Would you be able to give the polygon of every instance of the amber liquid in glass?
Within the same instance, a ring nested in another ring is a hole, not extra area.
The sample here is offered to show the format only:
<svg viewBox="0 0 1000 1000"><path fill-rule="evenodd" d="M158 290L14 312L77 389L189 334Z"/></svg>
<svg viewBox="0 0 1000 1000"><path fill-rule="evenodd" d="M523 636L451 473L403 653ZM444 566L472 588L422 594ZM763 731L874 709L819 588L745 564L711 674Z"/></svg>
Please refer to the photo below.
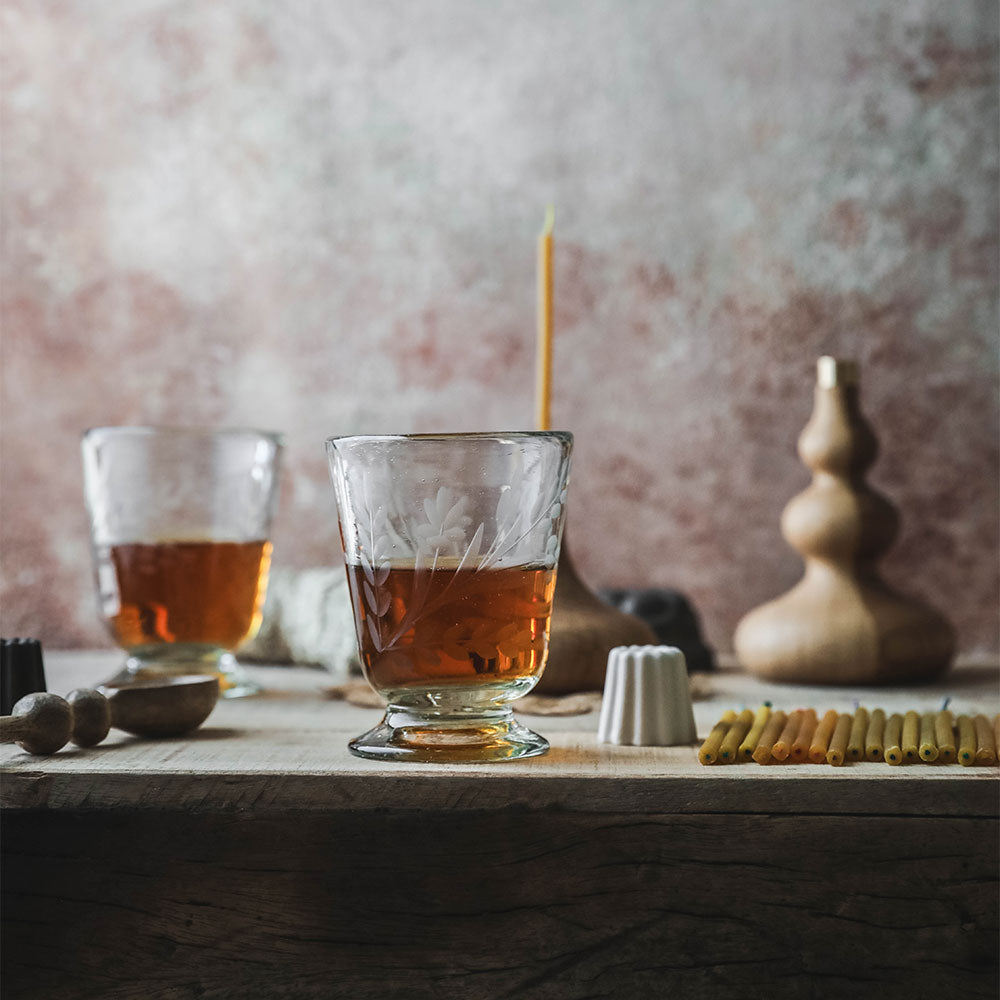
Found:
<svg viewBox="0 0 1000 1000"><path fill-rule="evenodd" d="M232 650L256 632L259 627L270 562L271 543L261 540L245 542L173 541L113 545L99 552L98 573L101 595L113 635L120 646L130 651L157 646L180 644Z"/></svg>
<svg viewBox="0 0 1000 1000"><path fill-rule="evenodd" d="M369 682L380 691L418 687L493 684L536 677L542 671L547 647L556 570L547 567L455 568L416 569L412 566L386 568L377 572L360 565L348 565L347 570L357 623L362 664Z"/></svg>

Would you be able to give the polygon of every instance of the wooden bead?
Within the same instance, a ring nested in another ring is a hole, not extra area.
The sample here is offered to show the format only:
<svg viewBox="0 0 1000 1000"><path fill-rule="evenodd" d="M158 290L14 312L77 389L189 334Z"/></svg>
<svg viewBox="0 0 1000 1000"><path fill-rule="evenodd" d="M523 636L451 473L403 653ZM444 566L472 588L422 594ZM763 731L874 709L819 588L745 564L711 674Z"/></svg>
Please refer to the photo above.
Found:
<svg viewBox="0 0 1000 1000"><path fill-rule="evenodd" d="M10 725L4 729L11 735L6 742L15 742L30 754L54 754L70 740L73 722L73 710L63 698L48 692L37 692L25 696L17 702L8 718Z"/></svg>
<svg viewBox="0 0 1000 1000"><path fill-rule="evenodd" d="M91 747L97 745L107 737L111 726L111 707L107 699L99 692L92 689L82 688L71 691L66 698L73 711L73 722L71 742L80 747Z"/></svg>

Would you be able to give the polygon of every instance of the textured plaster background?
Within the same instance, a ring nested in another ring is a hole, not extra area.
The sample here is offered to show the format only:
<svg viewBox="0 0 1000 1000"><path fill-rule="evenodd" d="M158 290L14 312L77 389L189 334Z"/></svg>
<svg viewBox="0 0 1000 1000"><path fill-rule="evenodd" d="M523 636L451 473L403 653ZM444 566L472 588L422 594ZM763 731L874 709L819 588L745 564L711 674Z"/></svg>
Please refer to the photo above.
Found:
<svg viewBox="0 0 1000 1000"><path fill-rule="evenodd" d="M534 243L547 202L557 206L554 424L578 435L569 535L577 566L593 585L675 585L692 595L712 643L726 651L739 616L797 580L801 563L778 534L781 507L809 481L793 447L810 410L814 359L823 352L856 357L864 366L863 405L884 446L871 480L903 508L903 536L884 565L891 580L943 607L957 623L963 652L997 650L998 461L997 360L997 4L991 0L715 0L433 0L356 3L345 0L4 0L2 8L2 608L2 634L38 635L53 646L108 642L95 616L77 437L90 424L154 422L258 425L285 431L290 445L275 545L278 564L299 567L338 561L339 547L321 440L332 433L529 427L533 417Z"/></svg>

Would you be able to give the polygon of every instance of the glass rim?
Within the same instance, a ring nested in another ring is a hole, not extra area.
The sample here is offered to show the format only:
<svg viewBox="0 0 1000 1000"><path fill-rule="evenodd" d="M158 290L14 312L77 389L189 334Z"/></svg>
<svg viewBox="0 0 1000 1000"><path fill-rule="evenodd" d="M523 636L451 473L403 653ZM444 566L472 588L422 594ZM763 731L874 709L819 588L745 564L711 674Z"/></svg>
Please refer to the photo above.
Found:
<svg viewBox="0 0 1000 1000"><path fill-rule="evenodd" d="M281 432L264 430L251 427L222 427L218 428L178 425L137 424L139 425L100 425L87 428L80 434L82 442L94 436L113 437L179 437L188 437L205 439L251 437L268 440L279 446L284 446L286 436Z"/></svg>
<svg viewBox="0 0 1000 1000"><path fill-rule="evenodd" d="M326 438L325 442L327 446L334 446L341 442L359 442L363 441L380 442L404 441L431 442L490 440L488 441L542 439L547 438L557 440L565 444L571 444L574 439L572 432L552 430L537 430L533 431L446 432L381 434L358 434L336 435Z"/></svg>

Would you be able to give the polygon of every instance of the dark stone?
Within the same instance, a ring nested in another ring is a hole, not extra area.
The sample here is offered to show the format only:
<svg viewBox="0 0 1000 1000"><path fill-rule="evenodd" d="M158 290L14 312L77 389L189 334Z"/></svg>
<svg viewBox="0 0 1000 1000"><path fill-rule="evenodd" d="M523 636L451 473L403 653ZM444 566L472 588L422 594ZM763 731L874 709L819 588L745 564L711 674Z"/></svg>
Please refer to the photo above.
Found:
<svg viewBox="0 0 1000 1000"><path fill-rule="evenodd" d="M599 596L614 606L645 621L653 630L661 644L675 646L684 653L689 672L710 671L715 669L713 650L702 639L698 616L688 599L678 591L666 589L642 589L606 588L599 591Z"/></svg>

